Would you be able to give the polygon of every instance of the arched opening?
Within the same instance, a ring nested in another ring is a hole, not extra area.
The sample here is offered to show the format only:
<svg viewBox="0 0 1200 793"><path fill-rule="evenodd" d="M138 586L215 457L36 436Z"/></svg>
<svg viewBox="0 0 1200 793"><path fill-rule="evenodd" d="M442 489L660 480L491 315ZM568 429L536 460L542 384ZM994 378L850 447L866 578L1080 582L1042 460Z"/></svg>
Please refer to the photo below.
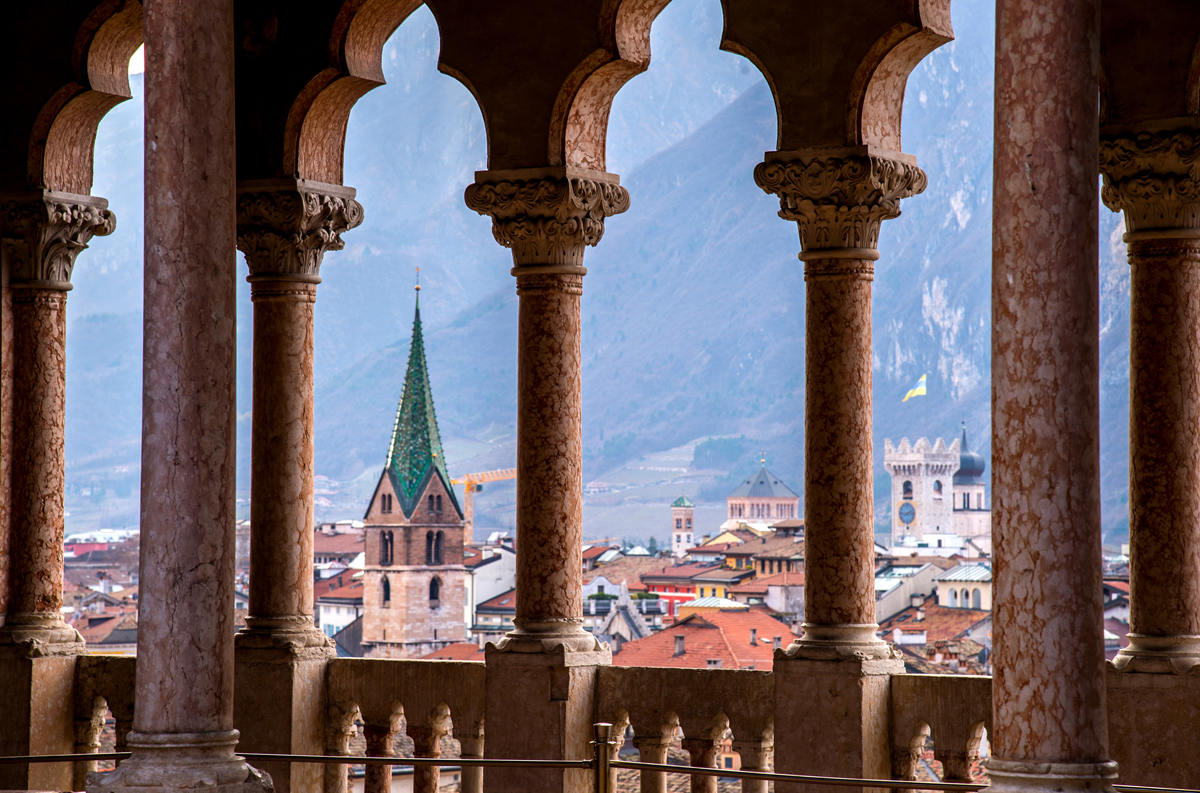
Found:
<svg viewBox="0 0 1200 793"><path fill-rule="evenodd" d="M949 607L955 608L958 607L958 595L957 590L951 589L949 592Z"/></svg>
<svg viewBox="0 0 1200 793"><path fill-rule="evenodd" d="M441 530L436 533L434 544L434 552L433 554L434 564L440 565L444 563L443 549L444 541L444 534Z"/></svg>
<svg viewBox="0 0 1200 793"><path fill-rule="evenodd" d="M902 489L902 497L905 499L913 499L913 483L907 480L903 482Z"/></svg>
<svg viewBox="0 0 1200 793"><path fill-rule="evenodd" d="M434 549L435 539L433 531L427 531L426 538L426 546L425 561L426 565L432 565L434 562Z"/></svg>
<svg viewBox="0 0 1200 793"><path fill-rule="evenodd" d="M441 583L439 578L435 577L430 581L429 590L429 598L431 605L435 607L439 604L441 588Z"/></svg>
<svg viewBox="0 0 1200 793"><path fill-rule="evenodd" d="M977 588L972 591L972 608L979 610L982 608L982 597L980 589Z"/></svg>
<svg viewBox="0 0 1200 793"><path fill-rule="evenodd" d="M936 500L942 500L943 496L943 483L939 480L935 480L933 487L933 498Z"/></svg>
<svg viewBox="0 0 1200 793"><path fill-rule="evenodd" d="M381 587L382 591L381 596L381 604L383 608L390 608L391 593L390 588L390 582L387 576L382 577L382 583Z"/></svg>
<svg viewBox="0 0 1200 793"><path fill-rule="evenodd" d="M964 587L961 591L961 603L963 608L970 608L970 597L969 590Z"/></svg>
<svg viewBox="0 0 1200 793"><path fill-rule="evenodd" d="M442 495L436 495L436 514L440 517L443 510L442 499Z"/></svg>

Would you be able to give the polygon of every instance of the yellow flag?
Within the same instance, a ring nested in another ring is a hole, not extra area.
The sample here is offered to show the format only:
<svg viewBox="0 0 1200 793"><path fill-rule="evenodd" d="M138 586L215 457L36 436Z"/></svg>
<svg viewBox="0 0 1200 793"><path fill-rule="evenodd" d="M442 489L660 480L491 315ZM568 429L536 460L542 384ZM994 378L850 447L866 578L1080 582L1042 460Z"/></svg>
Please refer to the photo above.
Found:
<svg viewBox="0 0 1200 793"><path fill-rule="evenodd" d="M922 396L926 395L926 376L924 373L916 383L907 393L902 402L906 402L911 398L917 396Z"/></svg>

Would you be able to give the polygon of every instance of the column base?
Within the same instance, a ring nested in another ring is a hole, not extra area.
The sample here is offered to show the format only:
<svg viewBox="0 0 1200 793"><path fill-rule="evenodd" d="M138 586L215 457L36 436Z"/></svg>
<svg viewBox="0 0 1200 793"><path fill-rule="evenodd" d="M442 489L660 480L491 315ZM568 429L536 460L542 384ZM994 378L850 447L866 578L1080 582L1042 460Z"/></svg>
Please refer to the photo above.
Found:
<svg viewBox="0 0 1200 793"><path fill-rule="evenodd" d="M27 614L16 613L7 615L4 625L0 627L0 652L27 657L78 655L86 652L86 645L81 635L72 627L66 624L58 614L35 613Z"/></svg>
<svg viewBox="0 0 1200 793"><path fill-rule="evenodd" d="M1200 636L1192 635L1170 636L1154 636L1130 633L1128 637L1130 644L1119 651L1116 657L1110 662L1111 668L1117 671L1156 674L1186 674L1200 663Z"/></svg>
<svg viewBox="0 0 1200 793"><path fill-rule="evenodd" d="M598 658L591 663L611 663L611 653L607 644L602 644L582 627L582 618L567 618L556 620L536 620L517 618L513 621L517 629L507 634L499 643L488 642L487 651L506 653L555 653L562 652L570 654L583 653L596 654ZM599 660L603 655L609 660Z"/></svg>
<svg viewBox="0 0 1200 793"><path fill-rule="evenodd" d="M310 616L277 618L265 617L248 617L246 627L238 631L235 637L235 649L282 650L298 656L318 658L328 658L337 655L333 639L318 630Z"/></svg>
<svg viewBox="0 0 1200 793"><path fill-rule="evenodd" d="M829 660L833 661L845 659L874 660L887 660L899 657L890 645L876 636L877 624L821 625L805 623L803 627L804 634L784 650L776 652L776 657L812 660Z"/></svg>
<svg viewBox="0 0 1200 793"><path fill-rule="evenodd" d="M111 772L87 774L87 793L120 793L131 789L145 793L154 790L178 792L181 788L202 789L210 793L273 793L273 785L269 776L254 768L233 752L239 738L237 730L216 732L153 734L130 732L127 744L134 754Z"/></svg>
<svg viewBox="0 0 1200 793"><path fill-rule="evenodd" d="M1097 763L1046 763L1014 761L993 757L986 760L985 764L990 780L989 793L1027 793L1035 791L1042 791L1059 793L1063 791L1113 791L1113 785L1117 779L1117 763L1109 761Z"/></svg>

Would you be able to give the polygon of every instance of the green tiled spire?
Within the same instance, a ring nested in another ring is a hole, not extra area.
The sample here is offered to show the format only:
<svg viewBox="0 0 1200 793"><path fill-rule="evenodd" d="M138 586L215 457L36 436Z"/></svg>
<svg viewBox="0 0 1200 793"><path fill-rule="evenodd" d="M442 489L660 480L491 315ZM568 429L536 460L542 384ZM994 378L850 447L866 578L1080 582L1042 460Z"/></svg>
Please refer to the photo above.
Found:
<svg viewBox="0 0 1200 793"><path fill-rule="evenodd" d="M425 356L418 294L410 352L403 392L397 412L386 465L405 515L411 515L428 481L435 471L441 476L452 502L460 514L447 470L437 424Z"/></svg>

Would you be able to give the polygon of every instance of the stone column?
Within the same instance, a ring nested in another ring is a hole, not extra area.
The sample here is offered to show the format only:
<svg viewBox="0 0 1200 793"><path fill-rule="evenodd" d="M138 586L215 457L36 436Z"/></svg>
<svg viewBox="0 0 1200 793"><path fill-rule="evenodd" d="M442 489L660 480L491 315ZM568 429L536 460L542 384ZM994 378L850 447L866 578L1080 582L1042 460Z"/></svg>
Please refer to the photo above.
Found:
<svg viewBox="0 0 1200 793"><path fill-rule="evenodd" d="M5 696L12 703L11 716L0 723L0 743L19 755L68 753L74 744L74 711L70 700L76 656L86 650L79 634L62 620L65 469L65 382L66 298L75 259L93 236L112 233L116 220L101 197L43 191L0 198L0 251L9 279L5 305L4 424L4 487L8 570L5 621L0 631L0 679L12 682ZM63 788L72 784L71 764L0 766L0 787Z"/></svg>
<svg viewBox="0 0 1200 793"><path fill-rule="evenodd" d="M770 772L774 745L773 738L768 740L733 740L732 745L733 750L739 754L742 770L751 771ZM747 779L742 781L741 786L742 793L768 793L768 782L764 780L755 780Z"/></svg>
<svg viewBox="0 0 1200 793"><path fill-rule="evenodd" d="M385 757L394 755L394 745L399 726L391 722L383 724L366 723L363 728L366 745L366 755L370 757ZM381 764L367 764L365 768L364 785L364 793L391 793L392 766Z"/></svg>
<svg viewBox="0 0 1200 793"><path fill-rule="evenodd" d="M478 727L472 726L464 729L455 725L454 735L460 744L460 756L465 759L482 759L484 755L484 737L482 724ZM461 771L461 793L483 793L483 768L462 766Z"/></svg>
<svg viewBox="0 0 1200 793"><path fill-rule="evenodd" d="M325 741L323 684L326 662L335 655L332 641L317 629L313 620L314 443L313 438L313 314L320 267L325 251L342 249L341 233L362 223L363 212L352 188L292 179L242 183L238 189L238 247L246 254L254 310L251 492L250 604L247 625L236 637L236 679L234 712L244 752L320 754ZM325 770L314 764L263 763L279 793L319 787Z"/></svg>
<svg viewBox="0 0 1200 793"><path fill-rule="evenodd" d="M683 749L688 752L691 766L705 768L715 768L719 750L720 739L707 737L697 738L685 738L681 742ZM690 779L690 787L691 793L717 793L717 778L709 775L692 775Z"/></svg>
<svg viewBox="0 0 1200 793"><path fill-rule="evenodd" d="M1131 546L1130 645L1119 652L1108 675L1107 705L1112 758L1119 763L1123 775L1145 785L1180 787L1200 775L1200 737L1190 733L1172 741L1161 740L1175 725L1200 720L1200 701L1189 688L1200 657L1200 467L1200 379L1195 371L1200 335L1200 184L1192 176L1200 156L1200 130L1195 125L1163 131L1101 130L1100 165L1104 180L1102 199L1111 210L1124 212L1131 277L1130 409L1130 542Z"/></svg>
<svg viewBox="0 0 1200 793"><path fill-rule="evenodd" d="M999 0L997 7L992 298L994 611L992 756L987 763L993 791L1110 789L1117 768L1108 759L1103 660L1099 479L1097 189L1099 3L1089 0L1058 5L1029 0Z"/></svg>
<svg viewBox="0 0 1200 793"><path fill-rule="evenodd" d="M924 190L927 179L911 156L864 147L772 153L755 170L755 181L764 191L780 196L780 217L798 223L806 280L805 397L805 618L803 636L784 651L777 651L775 664L777 767L782 772L886 779L892 769L887 731L873 726L888 723L890 675L903 672L903 664L875 634L871 331L871 285L881 223L900 214L899 201ZM787 785L787 790L818 789L813 786ZM821 732L811 731L814 720L826 726Z"/></svg>
<svg viewBox="0 0 1200 793"><path fill-rule="evenodd" d="M1112 211L1124 211L1131 282L1130 403L1130 643L1114 661L1118 670L1157 673L1185 673L1200 661L1200 465L1200 293L1200 181L1193 178L1200 156L1200 129L1186 128L1162 132L1117 132L1101 137L1100 160L1104 177L1103 200Z"/></svg>
<svg viewBox="0 0 1200 793"><path fill-rule="evenodd" d="M135 718L128 742L133 754L112 773L88 775L88 791L152 791L185 787L236 793L269 790L270 780L233 753L239 736L233 725L235 524L234 517L235 447L236 238L233 76L234 30L233 0L174 4L159 0L145 3L146 81L146 151L143 427L141 473L141 568Z"/></svg>
<svg viewBox="0 0 1200 793"><path fill-rule="evenodd" d="M516 545L517 557L515 630L498 645L489 645L486 713L509 713L527 729L493 731L484 749L490 757L589 758L595 666L611 663L611 653L583 629L581 568L582 538L582 480L580 303L584 248L600 241L606 217L626 211L630 199L614 174L570 168L479 172L464 196L470 209L492 217L495 240L512 251L519 305ZM588 772L497 769L488 774L496 790L556 791L588 784Z"/></svg>
<svg viewBox="0 0 1200 793"><path fill-rule="evenodd" d="M429 725L407 725L406 732L414 743L414 758L441 758L441 739L447 732L448 725L442 723ZM440 767L423 766L414 766L413 793L436 793L439 789Z"/></svg>
<svg viewBox="0 0 1200 793"><path fill-rule="evenodd" d="M665 764L668 750L671 744L671 738L653 734L641 737L635 732L633 743L639 754L638 761L659 764ZM643 770L640 772L640 793L666 793L667 787L666 772Z"/></svg>

